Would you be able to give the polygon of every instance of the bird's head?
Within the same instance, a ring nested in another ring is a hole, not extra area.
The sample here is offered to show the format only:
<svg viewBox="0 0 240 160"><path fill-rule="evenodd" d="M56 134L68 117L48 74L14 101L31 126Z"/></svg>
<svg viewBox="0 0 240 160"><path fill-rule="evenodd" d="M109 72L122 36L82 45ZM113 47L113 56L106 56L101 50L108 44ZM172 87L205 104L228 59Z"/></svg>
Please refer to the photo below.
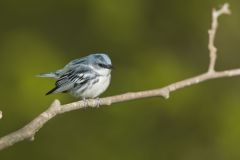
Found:
<svg viewBox="0 0 240 160"><path fill-rule="evenodd" d="M105 72L110 73L112 68L113 68L111 61L111 60L107 54L102 53L98 53L96 54L92 54L88 57L89 59L90 65L96 70L97 70L102 73L102 72L107 73Z"/></svg>

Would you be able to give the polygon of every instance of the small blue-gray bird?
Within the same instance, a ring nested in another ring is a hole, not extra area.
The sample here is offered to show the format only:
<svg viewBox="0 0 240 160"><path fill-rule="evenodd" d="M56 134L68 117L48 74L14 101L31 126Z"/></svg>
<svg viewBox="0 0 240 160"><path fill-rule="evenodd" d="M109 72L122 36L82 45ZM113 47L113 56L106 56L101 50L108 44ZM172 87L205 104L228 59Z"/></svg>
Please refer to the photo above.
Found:
<svg viewBox="0 0 240 160"><path fill-rule="evenodd" d="M88 98L96 98L105 91L108 87L110 83L111 76L112 64L110 59L107 54L101 53L92 54L82 58L74 60L70 62L63 68L54 72L45 73L37 75L39 77L48 77L57 79L56 83L54 88L45 94L48 95L54 93L68 93L75 97L80 97L84 100Z"/></svg>

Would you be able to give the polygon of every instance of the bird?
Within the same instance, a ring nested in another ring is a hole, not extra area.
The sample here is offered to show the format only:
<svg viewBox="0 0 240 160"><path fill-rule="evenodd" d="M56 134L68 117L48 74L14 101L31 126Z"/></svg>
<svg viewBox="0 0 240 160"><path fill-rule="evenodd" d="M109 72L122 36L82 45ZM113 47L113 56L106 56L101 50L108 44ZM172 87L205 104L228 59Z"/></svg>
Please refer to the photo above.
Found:
<svg viewBox="0 0 240 160"><path fill-rule="evenodd" d="M105 53L94 53L96 54L91 54L87 56L77 59L71 61L62 68L53 72L43 73L36 76L39 77L45 77L52 78L56 79L55 86L53 89L46 93L46 95L57 93L68 93L73 96L77 98L82 98L83 100L87 99L96 98L105 91L108 87L110 83L111 79L111 72L113 67L110 57Z"/></svg>

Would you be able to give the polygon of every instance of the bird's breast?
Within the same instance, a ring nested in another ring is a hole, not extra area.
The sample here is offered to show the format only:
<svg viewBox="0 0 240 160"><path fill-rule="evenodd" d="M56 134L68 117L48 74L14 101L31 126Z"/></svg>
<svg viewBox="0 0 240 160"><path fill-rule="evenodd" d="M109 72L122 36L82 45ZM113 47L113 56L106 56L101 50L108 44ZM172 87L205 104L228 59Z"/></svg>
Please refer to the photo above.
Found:
<svg viewBox="0 0 240 160"><path fill-rule="evenodd" d="M108 76L111 72L111 70L110 69L100 68L102 69L93 70L96 72L100 75L103 76Z"/></svg>
<svg viewBox="0 0 240 160"><path fill-rule="evenodd" d="M82 95L82 97L89 98L93 98L97 97L105 91L108 87L110 83L111 75L109 74L105 76L99 76L95 79L91 81L91 83L88 88L89 89L86 89Z"/></svg>

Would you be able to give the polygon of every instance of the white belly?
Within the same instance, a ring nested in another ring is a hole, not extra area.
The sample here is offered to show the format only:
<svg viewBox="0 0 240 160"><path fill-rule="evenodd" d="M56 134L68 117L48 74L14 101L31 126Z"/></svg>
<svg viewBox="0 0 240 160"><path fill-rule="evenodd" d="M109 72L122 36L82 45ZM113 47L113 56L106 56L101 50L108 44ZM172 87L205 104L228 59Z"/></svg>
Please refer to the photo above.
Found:
<svg viewBox="0 0 240 160"><path fill-rule="evenodd" d="M91 86L93 87L89 88L82 93L81 97L84 98L93 98L97 97L107 89L110 83L111 76L110 74L106 76L101 76L99 77L99 81L93 85Z"/></svg>

